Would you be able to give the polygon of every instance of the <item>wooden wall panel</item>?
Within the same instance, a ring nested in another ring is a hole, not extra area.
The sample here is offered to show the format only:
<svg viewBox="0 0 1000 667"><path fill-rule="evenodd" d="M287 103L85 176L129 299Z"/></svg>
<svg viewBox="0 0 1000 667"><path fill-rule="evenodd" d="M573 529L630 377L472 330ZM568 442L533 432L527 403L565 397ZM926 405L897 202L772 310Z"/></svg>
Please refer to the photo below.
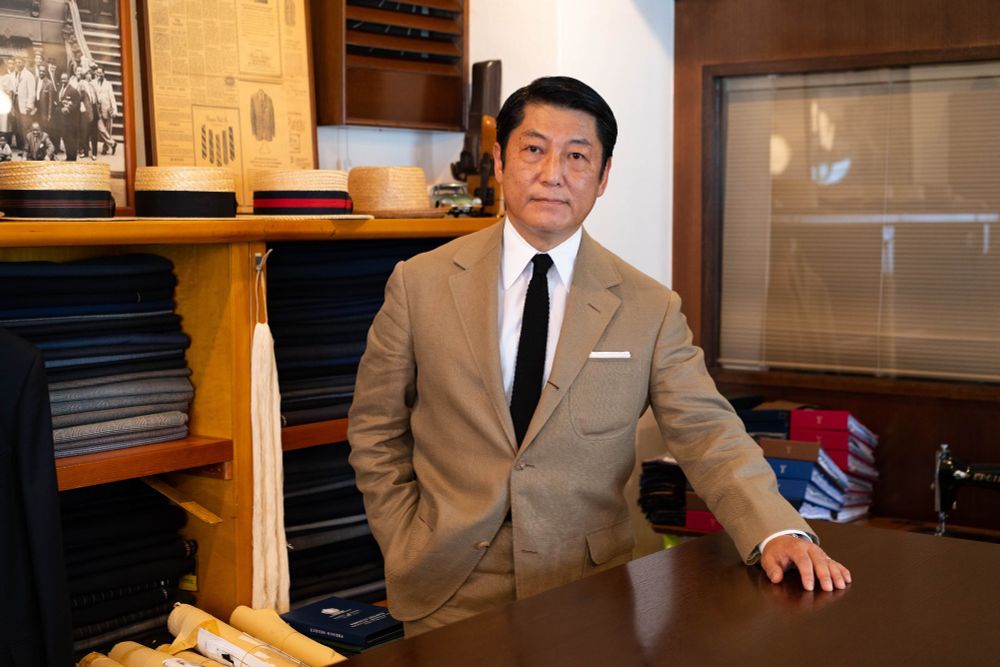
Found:
<svg viewBox="0 0 1000 667"><path fill-rule="evenodd" d="M686 313L697 341L705 347L708 363L724 390L783 398L851 409L883 436L879 465L882 476L874 509L876 514L926 520L933 518L930 489L934 453L941 442L949 442L958 457L981 462L1000 462L1000 387L785 373L721 372L715 365L718 314L720 222L715 191L720 186L713 172L714 76L726 74L842 69L924 62L1000 58L1000 2L992 0L676 0L675 76L673 286L684 299ZM956 523L1000 529L1000 492L967 488L960 493Z"/></svg>

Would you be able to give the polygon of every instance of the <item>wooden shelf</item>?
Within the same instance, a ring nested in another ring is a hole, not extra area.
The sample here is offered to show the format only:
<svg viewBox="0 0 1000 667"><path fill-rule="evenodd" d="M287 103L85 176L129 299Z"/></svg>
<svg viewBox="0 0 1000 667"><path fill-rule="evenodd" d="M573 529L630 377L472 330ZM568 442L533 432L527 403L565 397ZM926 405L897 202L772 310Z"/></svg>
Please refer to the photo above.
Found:
<svg viewBox="0 0 1000 667"><path fill-rule="evenodd" d="M347 435L348 420L344 418L282 428L282 447L284 451L289 451L337 442L346 441Z"/></svg>
<svg viewBox="0 0 1000 667"><path fill-rule="evenodd" d="M66 490L215 464L232 460L233 450L232 440L197 436L191 436L180 440L56 459L56 468L59 490Z"/></svg>
<svg viewBox="0 0 1000 667"><path fill-rule="evenodd" d="M408 219L326 220L293 220L261 216L229 219L181 220L114 218L104 221L0 221L0 247L91 246L145 244L190 244L247 242L277 240L310 240L451 237L461 236L487 227L497 222L500 218L458 218L452 217Z"/></svg>

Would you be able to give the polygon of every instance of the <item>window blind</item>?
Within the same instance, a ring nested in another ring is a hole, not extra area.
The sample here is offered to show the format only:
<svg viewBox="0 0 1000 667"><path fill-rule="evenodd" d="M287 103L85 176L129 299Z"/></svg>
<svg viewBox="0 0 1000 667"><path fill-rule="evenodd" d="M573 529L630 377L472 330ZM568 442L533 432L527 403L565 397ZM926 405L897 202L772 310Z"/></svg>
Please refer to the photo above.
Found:
<svg viewBox="0 0 1000 667"><path fill-rule="evenodd" d="M1000 257L996 236L1000 207L1000 63L989 62L824 73L734 77L723 81L723 254L719 361L724 368L817 370L894 377L917 377L1000 382Z"/></svg>

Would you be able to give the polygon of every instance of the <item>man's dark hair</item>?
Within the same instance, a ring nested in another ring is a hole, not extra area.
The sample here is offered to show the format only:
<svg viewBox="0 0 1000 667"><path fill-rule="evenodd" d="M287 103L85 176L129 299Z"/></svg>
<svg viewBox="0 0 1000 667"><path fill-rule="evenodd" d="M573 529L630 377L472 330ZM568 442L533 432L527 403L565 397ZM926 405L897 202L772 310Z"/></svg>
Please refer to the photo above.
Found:
<svg viewBox="0 0 1000 667"><path fill-rule="evenodd" d="M539 78L511 94L504 103L497 117L497 140L501 149L501 163L504 159L510 134L523 122L526 104L542 104L585 112L595 118L597 135L602 145L601 175L603 175L608 160L612 155L617 136L617 122L609 105L595 90L577 79L559 76Z"/></svg>

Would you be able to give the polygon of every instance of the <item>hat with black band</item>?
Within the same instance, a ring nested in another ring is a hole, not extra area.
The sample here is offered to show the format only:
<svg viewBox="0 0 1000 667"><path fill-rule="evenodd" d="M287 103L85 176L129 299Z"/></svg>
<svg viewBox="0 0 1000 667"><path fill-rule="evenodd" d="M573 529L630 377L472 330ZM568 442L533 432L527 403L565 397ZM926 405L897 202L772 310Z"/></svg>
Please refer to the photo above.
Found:
<svg viewBox="0 0 1000 667"><path fill-rule="evenodd" d="M210 219L235 217L237 206L234 177L230 169L214 167L157 166L137 168L135 178L135 203L136 215L142 217L173 218L201 218Z"/></svg>
<svg viewBox="0 0 1000 667"><path fill-rule="evenodd" d="M110 166L105 163L80 163L57 161L18 161L0 163L0 209L5 215L5 219L98 220L114 217L115 201L110 189Z"/></svg>

